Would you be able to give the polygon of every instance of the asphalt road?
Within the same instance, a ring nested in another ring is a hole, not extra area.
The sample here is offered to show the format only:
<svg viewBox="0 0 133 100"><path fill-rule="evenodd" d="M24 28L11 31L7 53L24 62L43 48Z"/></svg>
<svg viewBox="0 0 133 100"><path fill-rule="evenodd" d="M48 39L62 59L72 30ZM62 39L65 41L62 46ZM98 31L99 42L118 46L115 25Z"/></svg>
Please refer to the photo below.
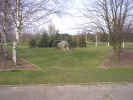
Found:
<svg viewBox="0 0 133 100"><path fill-rule="evenodd" d="M133 100L133 83L122 83L120 84L113 84L95 85L67 85L63 86L45 85L41 85L23 86L15 86L17 87L9 86L0 86L0 100Z"/></svg>

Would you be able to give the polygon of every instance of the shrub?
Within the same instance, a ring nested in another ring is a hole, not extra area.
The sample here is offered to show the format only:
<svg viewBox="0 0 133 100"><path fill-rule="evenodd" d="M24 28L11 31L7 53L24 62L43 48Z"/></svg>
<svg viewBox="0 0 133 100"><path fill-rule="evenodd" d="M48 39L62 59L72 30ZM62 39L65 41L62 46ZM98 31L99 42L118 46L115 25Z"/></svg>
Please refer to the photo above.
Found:
<svg viewBox="0 0 133 100"><path fill-rule="evenodd" d="M31 48L35 48L37 45L36 46L36 41L37 40L33 39L31 41L30 39L29 45Z"/></svg>

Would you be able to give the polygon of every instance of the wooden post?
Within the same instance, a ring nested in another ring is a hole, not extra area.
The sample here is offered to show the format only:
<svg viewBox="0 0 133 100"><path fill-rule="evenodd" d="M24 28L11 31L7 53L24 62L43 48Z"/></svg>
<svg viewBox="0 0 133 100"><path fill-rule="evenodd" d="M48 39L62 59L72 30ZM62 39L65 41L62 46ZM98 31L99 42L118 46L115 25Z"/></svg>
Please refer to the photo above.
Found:
<svg viewBox="0 0 133 100"><path fill-rule="evenodd" d="M109 44L111 43L107 42L108 47L111 45Z"/></svg>
<svg viewBox="0 0 133 100"><path fill-rule="evenodd" d="M12 59L15 65L16 65L16 61L17 63L16 58L16 46L17 44L15 40L13 43L13 51L12 49L13 53L12 51L13 56L12 54Z"/></svg>
<svg viewBox="0 0 133 100"><path fill-rule="evenodd" d="M122 47L125 48L125 41L123 39Z"/></svg>
<svg viewBox="0 0 133 100"><path fill-rule="evenodd" d="M98 47L98 37L96 33L96 42L95 46Z"/></svg>

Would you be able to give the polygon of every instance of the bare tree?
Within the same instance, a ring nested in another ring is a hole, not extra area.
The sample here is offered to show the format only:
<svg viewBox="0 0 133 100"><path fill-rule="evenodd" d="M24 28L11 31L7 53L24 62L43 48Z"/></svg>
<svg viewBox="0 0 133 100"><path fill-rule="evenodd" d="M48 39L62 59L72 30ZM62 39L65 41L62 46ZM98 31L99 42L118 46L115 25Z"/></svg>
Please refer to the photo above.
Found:
<svg viewBox="0 0 133 100"><path fill-rule="evenodd" d="M59 6L60 8L60 2L57 0L41 0L37 1L25 0L15 0L16 4L14 6L13 4L12 11L12 18L14 21L14 25L16 30L15 39L13 43L13 51L12 58L15 65L17 61L17 53L16 55L17 51L16 50L17 46L19 43L22 30L29 25L35 23L35 24L39 24L40 20L43 20L44 24L47 20L47 19L51 14L60 13Z"/></svg>
<svg viewBox="0 0 133 100"><path fill-rule="evenodd" d="M124 31L125 26L131 26L133 21L131 21L133 16L133 0L96 0L95 4L96 6L91 9L87 7L86 8L85 12L83 14L86 18L90 20L90 26L88 27L95 27L99 32L101 31L106 33L109 34L109 39L110 43L113 48L114 54L113 52L115 61L119 61L120 53L125 32Z"/></svg>
<svg viewBox="0 0 133 100"><path fill-rule="evenodd" d="M1 1L1 3L0 14L1 18L0 23L1 21L0 27L1 25L0 32L0 37L1 35L0 40L0 42L1 44L0 43L1 47L2 53L6 59L8 57L8 53L7 40L7 29L6 29L8 21L8 14L9 8L8 7L9 5L8 0L4 0L6 1Z"/></svg>
<svg viewBox="0 0 133 100"><path fill-rule="evenodd" d="M55 26L53 23L49 24L48 29L48 31L49 35L53 35L57 33L56 32Z"/></svg>

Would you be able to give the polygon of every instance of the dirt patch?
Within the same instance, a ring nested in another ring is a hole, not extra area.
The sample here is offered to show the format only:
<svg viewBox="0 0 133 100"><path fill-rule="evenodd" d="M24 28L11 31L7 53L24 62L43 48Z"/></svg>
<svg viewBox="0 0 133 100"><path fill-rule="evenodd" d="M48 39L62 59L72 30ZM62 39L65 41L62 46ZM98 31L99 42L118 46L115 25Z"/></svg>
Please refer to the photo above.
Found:
<svg viewBox="0 0 133 100"><path fill-rule="evenodd" d="M106 68L117 67L121 67L125 68L128 67L132 67L133 69L133 50L123 50L123 51L120 55L120 63L117 64L113 63L113 57L112 56L108 58L105 60L104 61L102 64L102 67Z"/></svg>
<svg viewBox="0 0 133 100"><path fill-rule="evenodd" d="M22 59L18 59L17 64L18 65L14 65L11 59L3 59L1 56L0 58L0 70L40 70L40 68Z"/></svg>

